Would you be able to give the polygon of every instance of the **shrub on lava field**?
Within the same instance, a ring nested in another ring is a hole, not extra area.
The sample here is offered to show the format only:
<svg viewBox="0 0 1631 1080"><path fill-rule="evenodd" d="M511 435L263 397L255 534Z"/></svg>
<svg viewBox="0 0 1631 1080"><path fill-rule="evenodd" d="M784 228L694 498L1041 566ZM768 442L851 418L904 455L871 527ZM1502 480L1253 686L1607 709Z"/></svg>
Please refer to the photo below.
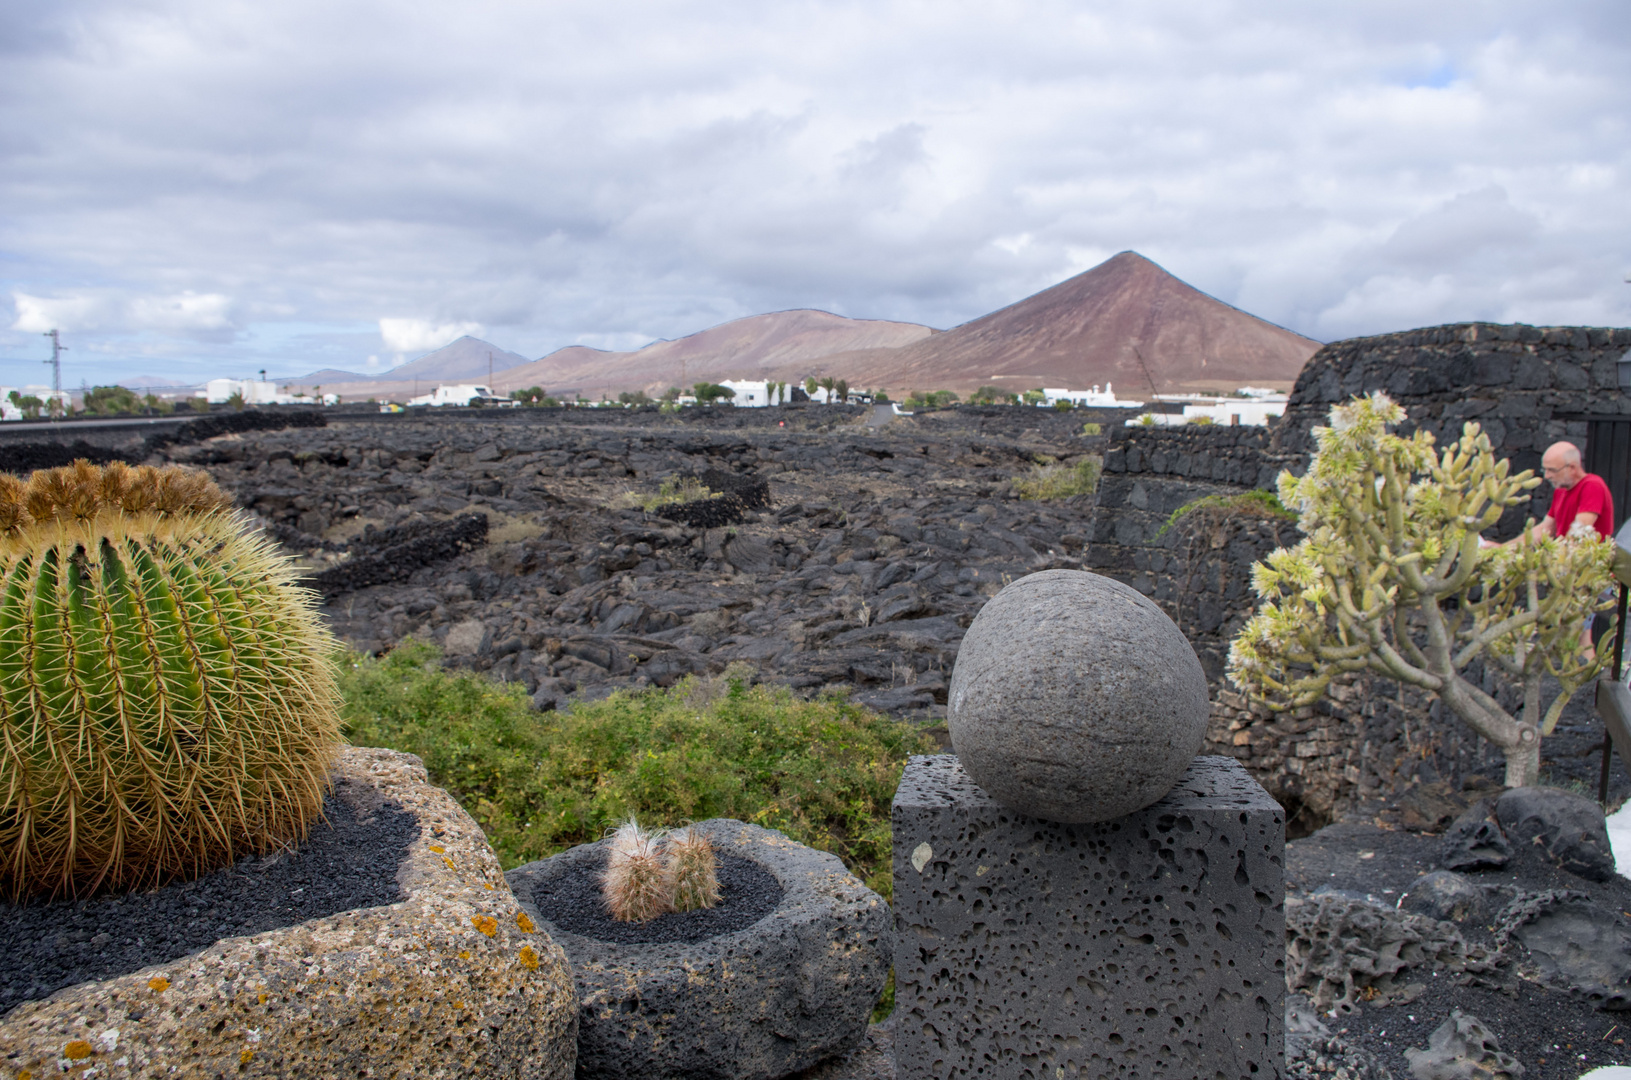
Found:
<svg viewBox="0 0 1631 1080"><path fill-rule="evenodd" d="M1014 481L1014 489L1021 499L1041 500L1056 499L1095 493L1102 465L1101 459L1089 455L1074 466L1054 464L1039 464L1034 466L1029 474Z"/></svg>
<svg viewBox="0 0 1631 1080"><path fill-rule="evenodd" d="M83 462L34 473L26 481L0 474L0 871L0 892L16 897L144 888L207 872L301 839L320 810L338 743L339 714L329 636L317 619L311 593L295 586L296 570L232 513L227 497L202 472Z"/></svg>
<svg viewBox="0 0 1631 1080"><path fill-rule="evenodd" d="M434 782L447 788L479 822L507 868L595 840L631 816L658 822L729 817L780 830L798 842L834 853L873 890L890 893L890 804L908 755L935 752L934 740L909 726L833 696L805 702L784 688L745 685L739 678L720 679L712 695L694 678L666 690L621 693L562 712L536 713L518 685L503 686L476 674L443 672L430 645L409 641L382 658L352 657L341 671L346 732L354 743L408 751L423 758Z"/></svg>

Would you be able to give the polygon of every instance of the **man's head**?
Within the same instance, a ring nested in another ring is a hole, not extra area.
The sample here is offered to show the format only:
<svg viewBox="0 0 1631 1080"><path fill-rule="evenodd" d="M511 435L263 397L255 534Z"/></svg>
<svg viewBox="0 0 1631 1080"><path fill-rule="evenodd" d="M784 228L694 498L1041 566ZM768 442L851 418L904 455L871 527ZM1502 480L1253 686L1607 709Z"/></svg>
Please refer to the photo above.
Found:
<svg viewBox="0 0 1631 1080"><path fill-rule="evenodd" d="M1571 488L1586 475L1579 448L1569 442L1556 442L1545 451L1542 462L1545 479L1557 487L1564 489Z"/></svg>

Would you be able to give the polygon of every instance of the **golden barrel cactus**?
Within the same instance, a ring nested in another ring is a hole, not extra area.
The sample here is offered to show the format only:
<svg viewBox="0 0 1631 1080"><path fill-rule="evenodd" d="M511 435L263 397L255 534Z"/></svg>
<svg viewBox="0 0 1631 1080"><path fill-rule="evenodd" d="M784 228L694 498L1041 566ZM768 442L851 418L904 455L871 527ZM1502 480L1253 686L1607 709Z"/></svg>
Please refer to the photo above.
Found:
<svg viewBox="0 0 1631 1080"><path fill-rule="evenodd" d="M178 467L95 466L81 460L66 468L36 471L26 481L0 473L0 890L13 899L149 887L202 874L302 838L318 816L340 742L337 689L329 655L334 643L316 615L313 594L297 586L293 566L245 528L224 494L205 474Z"/></svg>

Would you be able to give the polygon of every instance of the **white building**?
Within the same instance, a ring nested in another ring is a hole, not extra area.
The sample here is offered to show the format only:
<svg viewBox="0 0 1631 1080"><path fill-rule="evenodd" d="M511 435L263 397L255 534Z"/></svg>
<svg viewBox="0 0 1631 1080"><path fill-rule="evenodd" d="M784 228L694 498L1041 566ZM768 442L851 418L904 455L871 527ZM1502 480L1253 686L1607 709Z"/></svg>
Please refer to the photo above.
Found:
<svg viewBox="0 0 1631 1080"><path fill-rule="evenodd" d="M1181 403L1182 411L1150 412L1156 426L1179 426L1198 422L1227 426L1262 426L1284 414L1288 400L1287 394L1264 391L1251 397L1205 397L1196 395L1164 396L1159 400L1169 408ZM1130 425L1144 423L1143 416L1125 422Z"/></svg>
<svg viewBox="0 0 1631 1080"><path fill-rule="evenodd" d="M240 394L245 405L278 404L291 404L297 400L294 396L278 392L276 384L270 381L219 378L208 380L205 384L204 396L209 403L226 403L236 394Z"/></svg>
<svg viewBox="0 0 1631 1080"><path fill-rule="evenodd" d="M1040 403L1045 407L1053 407L1057 401L1068 401L1073 405L1079 407L1118 408L1142 408L1145 402L1116 399L1111 384L1107 383L1102 393L1096 384L1089 390L1073 390L1058 388L1043 388L1044 401Z"/></svg>
<svg viewBox="0 0 1631 1080"><path fill-rule="evenodd" d="M739 407L765 407L772 404L772 383L765 381L739 380L723 380L717 384L734 391L734 397L726 400Z"/></svg>
<svg viewBox="0 0 1631 1080"><path fill-rule="evenodd" d="M410 406L467 406L478 400L488 404L503 406L519 405L519 402L497 396L487 386L474 384L439 385L431 393L411 398L406 402Z"/></svg>
<svg viewBox="0 0 1631 1080"><path fill-rule="evenodd" d="M26 420L24 413L9 398L14 391L19 398L34 397L48 405L53 395L49 386L36 384L18 387L0 386L0 421ZM61 407L60 412L66 415L71 405L71 394L67 391L59 391L56 395ZM40 418L49 417L49 409L41 407Z"/></svg>

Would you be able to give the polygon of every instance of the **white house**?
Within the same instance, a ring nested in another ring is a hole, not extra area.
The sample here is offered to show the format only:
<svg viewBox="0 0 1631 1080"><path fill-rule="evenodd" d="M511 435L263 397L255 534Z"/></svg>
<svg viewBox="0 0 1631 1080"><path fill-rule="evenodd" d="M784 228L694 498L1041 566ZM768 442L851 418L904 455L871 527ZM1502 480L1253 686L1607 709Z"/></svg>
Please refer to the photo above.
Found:
<svg viewBox="0 0 1631 1080"><path fill-rule="evenodd" d="M1178 426L1197 422L1210 423L1222 426L1264 426L1272 419L1284 415L1289 397L1285 394L1268 391L1252 397L1204 397L1196 395L1186 395L1180 398L1163 397L1162 401L1170 407L1182 402L1182 412L1153 412L1149 414L1157 426ZM1143 423L1143 416L1126 421L1128 425Z"/></svg>
<svg viewBox="0 0 1631 1080"><path fill-rule="evenodd" d="M1114 394L1111 384L1106 383L1102 393L1096 384L1089 390L1073 390L1058 388L1043 388L1044 401L1040 404L1046 407L1052 407L1057 402L1063 400L1079 407L1118 408L1143 408L1143 401L1119 400Z"/></svg>
<svg viewBox="0 0 1631 1080"><path fill-rule="evenodd" d="M276 404L289 404L297 401L293 396L279 393L274 382L267 381L219 378L208 380L205 384L205 397L209 403L226 403L235 394L240 394L245 405Z"/></svg>
<svg viewBox="0 0 1631 1080"><path fill-rule="evenodd" d="M411 398L406 402L410 406L469 406L473 401L481 400L487 403L504 406L519 404L511 400L498 397L487 386L472 384L439 385L431 393Z"/></svg>
<svg viewBox="0 0 1631 1080"><path fill-rule="evenodd" d="M47 405L53 394L49 387L37 384L19 387L0 386L0 421L22 420L26 418L22 411L10 401L11 393L16 392L19 397L35 397ZM67 391L58 391L56 396L61 405L61 412L67 413L71 404L71 394ZM41 418L48 416L48 410L41 408Z"/></svg>
<svg viewBox="0 0 1631 1080"><path fill-rule="evenodd" d="M740 407L765 407L771 404L772 384L766 381L738 380L723 380L717 384L734 391L734 397L727 399L733 404Z"/></svg>

